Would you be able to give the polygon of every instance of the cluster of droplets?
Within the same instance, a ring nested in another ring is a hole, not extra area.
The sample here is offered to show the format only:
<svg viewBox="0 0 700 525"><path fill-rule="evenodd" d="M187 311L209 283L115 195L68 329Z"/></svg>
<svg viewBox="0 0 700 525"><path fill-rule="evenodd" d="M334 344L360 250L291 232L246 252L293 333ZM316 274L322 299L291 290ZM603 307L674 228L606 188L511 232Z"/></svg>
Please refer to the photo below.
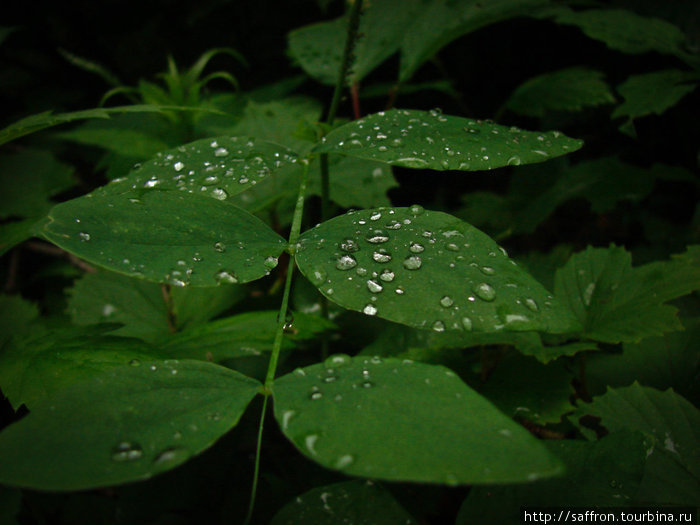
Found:
<svg viewBox="0 0 700 525"><path fill-rule="evenodd" d="M511 272L507 269L514 264L502 248L486 251L482 247L474 248L468 238L476 233L465 234L465 226L457 223L434 230L420 227L424 209L417 205L404 209L379 209L360 212L350 212L352 233L335 244L318 241L317 249L333 249L332 263L338 273L320 266L312 272L312 281L328 296L338 293L337 290L365 290L370 298L356 307L357 293L352 294L353 306L366 315L387 317L396 321L396 308L386 307L389 296L411 296L417 288L415 283L424 283L435 292L432 306L422 310L436 317L415 320L417 326L439 332L450 330L471 331L475 329L504 330L528 330L537 328L534 319L540 311L540 304L526 294L518 295L517 271ZM448 272L459 268L453 279L466 285L450 286L442 293L436 285L430 285L435 277L424 269L428 266L442 270L446 264ZM420 287L420 301L426 301L425 287ZM384 308L389 308L389 314L381 315ZM424 223L435 225L432 219ZM334 285L338 281L345 281L342 285ZM478 236L474 241L479 245Z"/></svg>
<svg viewBox="0 0 700 525"><path fill-rule="evenodd" d="M412 168L426 168L442 170L481 170L504 166L516 166L523 163L547 160L551 156L561 155L578 146L579 142L566 138L559 132L536 133L524 131L516 127L505 127L486 121L444 116L439 109L427 111L393 109L377 113L355 121L347 129L337 132L338 137L333 143L334 148L342 150L362 150L364 155ZM334 139L332 132L327 139Z"/></svg>
<svg viewBox="0 0 700 525"><path fill-rule="evenodd" d="M113 184L106 187L106 191L115 186L121 188L124 183L135 189L146 188L176 189L210 196L218 200L225 200L231 195L235 195L250 186L254 185L280 167L295 163L298 158L290 151L270 143L258 142L248 137L225 137L214 139L203 139L157 155L152 161L134 166L134 171L127 177L113 181Z"/></svg>

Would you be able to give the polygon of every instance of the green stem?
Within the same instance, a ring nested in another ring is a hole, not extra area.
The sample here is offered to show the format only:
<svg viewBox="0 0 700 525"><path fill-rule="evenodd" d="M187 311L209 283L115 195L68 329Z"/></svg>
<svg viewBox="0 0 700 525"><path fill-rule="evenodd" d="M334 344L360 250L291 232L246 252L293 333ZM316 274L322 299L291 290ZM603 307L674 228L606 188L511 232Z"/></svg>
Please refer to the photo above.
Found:
<svg viewBox="0 0 700 525"><path fill-rule="evenodd" d="M279 312L276 332L268 368L262 393L264 397L258 432L254 473L248 510L244 525L249 524L253 514L258 482L264 422L268 398L271 394L283 339L293 274L295 266L294 257L300 232L309 171L308 161L303 160L303 169L288 244L288 250L291 256L286 277L282 301Z"/></svg>

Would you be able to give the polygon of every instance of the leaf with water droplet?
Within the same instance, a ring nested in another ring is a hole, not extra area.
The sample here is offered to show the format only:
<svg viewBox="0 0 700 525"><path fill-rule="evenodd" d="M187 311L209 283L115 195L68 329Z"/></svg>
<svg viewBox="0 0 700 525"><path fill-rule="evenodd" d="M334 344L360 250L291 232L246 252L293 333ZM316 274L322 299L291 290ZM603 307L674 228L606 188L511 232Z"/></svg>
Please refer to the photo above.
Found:
<svg viewBox="0 0 700 525"><path fill-rule="evenodd" d="M178 286L215 286L223 282L215 276L224 271L235 276L237 282L244 283L265 276L268 272L268 257L279 257L287 242L259 219L235 206L198 195L152 189L148 190L134 190L118 195L94 193L54 206L39 233L55 244L88 261L116 272L153 281L169 283ZM79 235L84 232L90 233L90 242L84 242Z"/></svg>
<svg viewBox="0 0 700 525"><path fill-rule="evenodd" d="M331 152L359 158L374 160L402 167L439 170L454 170L471 171L486 170L511 165L538 163L576 151L584 144L581 140L572 139L559 132L532 132L484 121L444 115L435 111L403 110L396 109L370 115L343 125L330 132L322 143L313 148L315 152ZM382 129L390 138L402 138L400 145L381 149L372 137L363 133L366 127ZM362 140L350 140L355 136L365 135ZM431 137L432 143L425 140Z"/></svg>
<svg viewBox="0 0 700 525"><path fill-rule="evenodd" d="M447 369L441 366L405 362L397 359L378 359L355 357L351 362L334 369L337 380L325 384L326 366L322 364L305 367L303 375L292 373L277 379L274 386L275 416L282 427L285 413L292 409L296 414L282 431L304 455L327 468L340 470L349 475L389 480L451 484L458 483L495 483L525 481L534 471L540 478L559 474L559 464L538 441L519 425L504 415ZM312 401L309 397L312 392L322 393L321 397ZM354 461L338 462L344 456L352 456ZM509 435L498 432L507 428Z"/></svg>
<svg viewBox="0 0 700 525"><path fill-rule="evenodd" d="M31 413L18 422L4 429L0 436L0 480L3 484L43 490L81 490L109 486L148 478L164 470L173 468L192 455L202 452L236 424L260 386L259 382L232 370L201 361L159 361L154 363L145 362L140 366L123 365L66 388L32 407ZM175 448L184 449L185 453L171 453ZM217 420L208 416L213 413L221 414ZM177 431L180 439L173 438Z"/></svg>
<svg viewBox="0 0 700 525"><path fill-rule="evenodd" d="M143 163L127 176L117 179L96 191L97 195L115 195L134 189L155 188L195 193L224 201L230 196L239 194L277 171L296 169L296 154L282 146L248 137L236 137L224 136L198 140L157 154L155 158Z"/></svg>
<svg viewBox="0 0 700 525"><path fill-rule="evenodd" d="M432 329L436 326L447 331L495 332L500 331L539 331L561 333L580 328L569 310L559 305L541 285L508 258L494 241L479 230L456 218L440 212L422 211L418 214L411 208L381 208L353 212L332 219L302 234L300 241L302 249L296 253L296 261L302 272L332 301L346 308L419 328ZM375 240L377 236L371 217L381 213L383 219L398 221L403 226L386 234L379 253ZM345 266L338 263L351 255L361 273L342 270ZM352 254L345 252L346 239L356 239ZM323 282L318 283L314 278L315 271L323 273ZM452 244L460 246L456 252L446 247ZM326 294L325 287L331 285L334 294Z"/></svg>
<svg viewBox="0 0 700 525"><path fill-rule="evenodd" d="M314 488L290 501L272 518L271 525L338 525L342 523L357 525L417 525L417 521L394 499L390 492L377 483L361 480L353 480Z"/></svg>

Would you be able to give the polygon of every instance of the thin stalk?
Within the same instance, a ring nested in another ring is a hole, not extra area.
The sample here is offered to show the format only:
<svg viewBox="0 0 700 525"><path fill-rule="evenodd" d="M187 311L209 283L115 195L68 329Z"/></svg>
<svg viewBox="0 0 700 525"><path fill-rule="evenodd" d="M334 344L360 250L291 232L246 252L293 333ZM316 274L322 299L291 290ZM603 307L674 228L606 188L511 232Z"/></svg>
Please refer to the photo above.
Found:
<svg viewBox="0 0 700 525"><path fill-rule="evenodd" d="M304 203L308 181L308 162L304 161L302 175L290 233L288 250L291 256L286 278L281 306L279 312L276 332L268 368L262 393L264 397L258 432L254 472L248 509L244 525L248 525L252 519L258 484L263 431L268 398L272 393L272 387L281 350L288 307L294 267L294 262L293 258L300 233Z"/></svg>
<svg viewBox="0 0 700 525"><path fill-rule="evenodd" d="M325 122L329 128L333 125L340 101L342 93L353 58L353 51L357 38L360 17L363 1L361 0L355 0L351 8L346 40L341 64L328 113ZM328 154L320 154L321 182L321 214L322 222L330 218L329 176L328 161Z"/></svg>

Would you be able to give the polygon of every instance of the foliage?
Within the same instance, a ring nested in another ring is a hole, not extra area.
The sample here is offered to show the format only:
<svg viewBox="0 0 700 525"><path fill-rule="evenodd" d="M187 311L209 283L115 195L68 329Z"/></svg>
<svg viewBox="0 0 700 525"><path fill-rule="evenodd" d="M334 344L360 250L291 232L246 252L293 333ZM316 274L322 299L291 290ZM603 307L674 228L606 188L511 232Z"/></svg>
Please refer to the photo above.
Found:
<svg viewBox="0 0 700 525"><path fill-rule="evenodd" d="M65 67L109 86L103 102L124 96L131 104L83 110L57 101L55 111L16 91L29 110L0 129L0 265L5 286L0 298L0 385L7 420L0 431L0 519L12 523L383 523L517 523L521 505L697 505L700 500L698 449L700 278L699 137L694 119L700 63L689 36L659 9L656 16L614 7L569 6L553 0L439 1L324 2L288 24L288 61L303 70L265 68L266 48L249 52L250 73L204 72L215 59L247 64L239 50L213 42L207 52L188 44L194 64L183 72L169 54L167 72L125 87L108 54L94 58L58 45ZM0 49L15 51L24 28L0 28ZM509 66L502 35L512 33L519 39ZM193 27L217 17L189 7ZM253 78L257 67L270 70L265 83ZM532 34L547 32L546 54ZM96 100L105 87L84 87Z"/></svg>

